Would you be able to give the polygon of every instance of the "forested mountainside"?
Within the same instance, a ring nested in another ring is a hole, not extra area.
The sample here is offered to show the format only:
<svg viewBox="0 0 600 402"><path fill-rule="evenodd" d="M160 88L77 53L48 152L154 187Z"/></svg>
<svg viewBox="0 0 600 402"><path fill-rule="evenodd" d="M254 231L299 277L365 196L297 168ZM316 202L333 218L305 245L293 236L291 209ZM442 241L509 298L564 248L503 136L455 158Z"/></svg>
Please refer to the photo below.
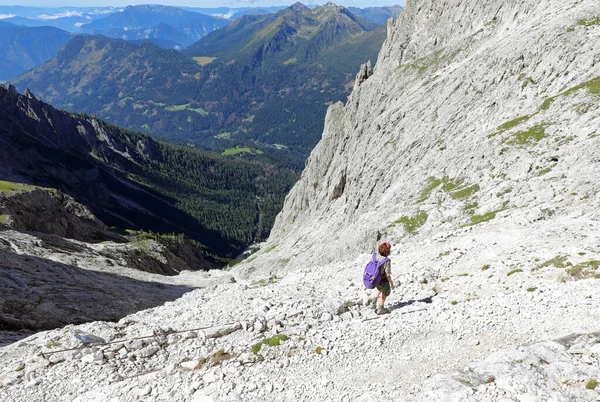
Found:
<svg viewBox="0 0 600 402"><path fill-rule="evenodd" d="M0 179L18 181L59 189L89 207L105 224L124 229L142 229L162 233L182 233L204 244L215 256L232 257L252 242L267 236L285 195L297 176L291 171L264 164L216 155L157 142L146 135L125 130L89 116L66 113L40 101L29 92L21 96L11 85L0 89L0 131L1 155Z"/></svg>
<svg viewBox="0 0 600 402"><path fill-rule="evenodd" d="M60 48L66 44L73 36L69 33L60 29L51 27L31 27L19 26L6 22L0 21L0 82L9 81L21 75L31 69L40 65L54 57Z"/></svg>
<svg viewBox="0 0 600 402"><path fill-rule="evenodd" d="M15 85L22 90L30 88L43 99L67 110L94 114L115 124L187 143L224 150L232 146L236 140L255 141L257 145L286 148L297 154L295 165L302 166L305 157L320 137L326 106L332 102L345 99L360 64L374 59L385 36L385 26L367 31L373 24L354 16L345 9L331 4L311 10L298 4L274 14L242 17L226 28L213 32L186 51L189 57L145 43L137 45L100 36L78 37L69 42L52 60L14 81Z"/></svg>

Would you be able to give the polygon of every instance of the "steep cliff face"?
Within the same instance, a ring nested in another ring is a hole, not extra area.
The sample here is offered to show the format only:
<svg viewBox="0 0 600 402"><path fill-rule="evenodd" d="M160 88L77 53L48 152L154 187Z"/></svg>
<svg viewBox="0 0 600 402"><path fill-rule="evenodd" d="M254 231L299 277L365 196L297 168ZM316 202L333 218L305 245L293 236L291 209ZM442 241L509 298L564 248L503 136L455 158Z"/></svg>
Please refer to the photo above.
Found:
<svg viewBox="0 0 600 402"><path fill-rule="evenodd" d="M340 251L350 256L367 251L381 238L413 248L421 241L442 232L480 229L488 225L521 224L525 230L531 222L583 214L595 222L598 200L595 181L600 167L597 162L600 88L600 53L598 49L600 7L597 2L525 1L409 1L401 17L388 23L388 37L381 50L374 74L355 87L346 104L337 103L328 110L323 138L310 156L302 178L289 195L272 232L267 249L277 244L277 252L246 267L244 272L287 269L276 261L289 254L287 268L339 260Z"/></svg>

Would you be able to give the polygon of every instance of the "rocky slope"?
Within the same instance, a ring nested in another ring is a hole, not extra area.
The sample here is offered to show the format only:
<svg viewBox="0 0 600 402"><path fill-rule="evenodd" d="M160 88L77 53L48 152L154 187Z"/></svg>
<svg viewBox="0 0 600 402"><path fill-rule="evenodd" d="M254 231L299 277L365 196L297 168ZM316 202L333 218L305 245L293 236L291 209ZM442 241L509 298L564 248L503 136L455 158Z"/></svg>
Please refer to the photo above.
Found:
<svg viewBox="0 0 600 402"><path fill-rule="evenodd" d="M600 300L597 292L600 245L597 186L600 64L598 50L600 7L596 1L410 0L401 16L388 24L388 35L374 72L364 66L348 103L330 106L322 141L312 153L300 182L292 190L267 244L233 270L238 283L188 293L173 303L129 316L116 324L98 323L42 333L0 350L2 364L0 397L17 401L35 399L58 400L66 394L78 401L128 400L249 401L331 400L336 401L597 401L600 371L598 343ZM399 285L390 299L391 314L378 318L368 306L359 276L373 246L384 239L393 242L393 275ZM101 337L106 343L84 344L78 331ZM69 375L77 381L75 386L59 380Z"/></svg>
<svg viewBox="0 0 600 402"><path fill-rule="evenodd" d="M162 304L196 288L208 286L213 282L209 274L188 272L205 270L218 267L203 258L203 250L188 240L174 237L139 235L127 238L112 232L85 207L59 191L0 181L0 289L3 295L0 305L0 330L31 330L50 329L70 324L101 320L117 320L130 313ZM4 342L7 334L0 332L0 343ZM226 281L221 274L217 282Z"/></svg>

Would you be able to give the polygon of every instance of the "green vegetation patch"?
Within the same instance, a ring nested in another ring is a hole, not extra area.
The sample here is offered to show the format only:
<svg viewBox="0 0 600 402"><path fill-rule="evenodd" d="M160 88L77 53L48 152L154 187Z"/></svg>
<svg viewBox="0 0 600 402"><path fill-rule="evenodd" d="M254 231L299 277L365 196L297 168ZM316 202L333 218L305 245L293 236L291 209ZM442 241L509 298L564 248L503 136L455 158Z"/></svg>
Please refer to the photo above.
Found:
<svg viewBox="0 0 600 402"><path fill-rule="evenodd" d="M547 125L542 123L532 127L525 131L520 131L514 134L511 140L506 141L507 144L521 146L530 145L537 142L546 137L545 128Z"/></svg>
<svg viewBox="0 0 600 402"><path fill-rule="evenodd" d="M582 26L589 27L597 25L600 25L600 17L595 17L591 19L581 19L577 21L577 25Z"/></svg>
<svg viewBox="0 0 600 402"><path fill-rule="evenodd" d="M558 97L563 96L567 96L580 90L586 88L592 95L600 95L600 76L599 76L569 89L555 96L547 98L540 107L540 110L547 110L550 106Z"/></svg>
<svg viewBox="0 0 600 402"><path fill-rule="evenodd" d="M537 290L537 287L530 287L526 290L529 292L533 292Z"/></svg>
<svg viewBox="0 0 600 402"><path fill-rule="evenodd" d="M600 261L594 260L590 261L583 262L571 267L566 270L567 274L577 279L582 279L594 277L596 276L596 272L600 266Z"/></svg>
<svg viewBox="0 0 600 402"><path fill-rule="evenodd" d="M501 208L493 211L491 211L482 215L475 215L471 217L471 222L468 226L476 225L485 222L495 219L497 213L501 212L507 209L508 201L507 201L505 202L504 202Z"/></svg>
<svg viewBox="0 0 600 402"><path fill-rule="evenodd" d="M297 62L297 58L294 57L289 59L282 63L285 65L293 64Z"/></svg>
<svg viewBox="0 0 600 402"><path fill-rule="evenodd" d="M507 273L507 276L510 276L516 273L523 272L523 270L518 268L512 270Z"/></svg>
<svg viewBox="0 0 600 402"><path fill-rule="evenodd" d="M431 68L437 69L441 67L441 65L450 61L456 57L463 49L459 48L454 50L449 51L444 49L439 49L426 56L417 59L411 62L404 65L398 67L404 71L410 69L417 70L420 74Z"/></svg>
<svg viewBox="0 0 600 402"><path fill-rule="evenodd" d="M595 389L598 385L598 381L594 379L592 379L587 382L585 386L586 389L591 390Z"/></svg>
<svg viewBox="0 0 600 402"><path fill-rule="evenodd" d="M287 341L289 338L287 335L283 334L279 334L272 337L263 339L263 340L255 344L251 347L252 352L255 356L260 351L263 345L271 346L273 347L278 346L283 342Z"/></svg>
<svg viewBox="0 0 600 402"><path fill-rule="evenodd" d="M21 191L31 191L37 188L34 186L24 184L5 181L0 181L0 193L9 194L10 194Z"/></svg>
<svg viewBox="0 0 600 402"><path fill-rule="evenodd" d="M421 196L417 202L417 203L421 203L427 200L429 197L432 191L436 188L441 184L442 184L442 180L438 179L434 177L430 177L429 179L428 177L428 182L425 187L421 192Z"/></svg>
<svg viewBox="0 0 600 402"><path fill-rule="evenodd" d="M553 170L552 169L551 167L546 167L548 168L541 169L538 173L539 176L545 175L546 174Z"/></svg>
<svg viewBox="0 0 600 402"><path fill-rule="evenodd" d="M9 219L10 215L4 214L2 215L0 215L0 224L3 224L4 223Z"/></svg>
<svg viewBox="0 0 600 402"><path fill-rule="evenodd" d="M177 111L181 111L185 110L190 106L189 103L188 104L178 105L174 105L166 106L164 109L168 111L174 112Z"/></svg>
<svg viewBox="0 0 600 402"><path fill-rule="evenodd" d="M485 265L480 269L483 271L485 271L489 269L491 267L489 266L491 265L487 264Z"/></svg>
<svg viewBox="0 0 600 402"><path fill-rule="evenodd" d="M270 284L274 284L281 280L281 277L276 276L272 276L267 279L262 279L255 281L252 283L252 287L256 288L258 287L262 287L266 286Z"/></svg>
<svg viewBox="0 0 600 402"><path fill-rule="evenodd" d="M548 267L553 266L557 268L563 268L567 267L566 262L568 258L566 255L559 255L543 263L532 269L532 271L535 271L544 268Z"/></svg>
<svg viewBox="0 0 600 402"><path fill-rule="evenodd" d="M199 108L191 108L191 107L187 109L189 110L196 113L200 114L202 116L206 116L210 113L208 112L202 108L198 107Z"/></svg>
<svg viewBox="0 0 600 402"><path fill-rule="evenodd" d="M462 199L470 197L475 193L480 190L480 186L477 184L474 185L462 188L450 193L451 197L454 199Z"/></svg>
<svg viewBox="0 0 600 402"><path fill-rule="evenodd" d="M203 116L207 116L209 113L205 110L202 108L191 108L189 102L188 104L176 105L172 105L164 107L165 111L175 112L188 110L199 114Z"/></svg>
<svg viewBox="0 0 600 402"><path fill-rule="evenodd" d="M533 115L525 115L509 121L502 124L502 125L498 126L495 133L489 135L488 138L491 138L502 133L511 129L529 120L532 116Z"/></svg>
<svg viewBox="0 0 600 402"><path fill-rule="evenodd" d="M46 345L46 348L50 349L53 348L61 347L62 346L61 342L54 340L53 341L49 341Z"/></svg>
<svg viewBox="0 0 600 402"><path fill-rule="evenodd" d="M410 234L414 234L418 229L426 223L428 217L427 213L423 211L419 211L419 213L412 217L404 216L387 226L392 228L398 224L402 224L407 232Z"/></svg>
<svg viewBox="0 0 600 402"><path fill-rule="evenodd" d="M465 183L463 179L453 179L445 175L443 178L439 179L434 177L430 177L425 187L421 192L420 198L416 202L421 203L428 199L434 189L441 185L442 190L449 194L454 199L463 199L468 198L480 190L480 186L478 184L470 185L469 183Z"/></svg>
<svg viewBox="0 0 600 402"><path fill-rule="evenodd" d="M229 148L222 152L222 155L227 156L231 156L240 154L249 153L247 154L260 155L264 152L260 150L247 147L237 147L233 148Z"/></svg>

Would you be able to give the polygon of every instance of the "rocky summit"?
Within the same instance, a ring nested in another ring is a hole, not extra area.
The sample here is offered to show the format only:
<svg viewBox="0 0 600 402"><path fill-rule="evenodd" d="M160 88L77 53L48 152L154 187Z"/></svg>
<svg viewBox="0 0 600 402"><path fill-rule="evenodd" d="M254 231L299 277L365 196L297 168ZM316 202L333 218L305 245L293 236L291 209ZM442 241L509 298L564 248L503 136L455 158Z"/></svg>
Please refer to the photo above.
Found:
<svg viewBox="0 0 600 402"><path fill-rule="evenodd" d="M389 21L387 37L374 68L363 66L347 103L332 105L328 110L323 137L311 155L301 179L288 196L267 243L231 271L237 281L196 290L162 306L132 314L115 322L95 322L41 332L0 349L0 399L11 401L380 401L599 401L600 229L598 206L600 99L600 4L595 0L409 0L400 18ZM392 275L397 285L387 303L391 314L379 316L371 309L360 275L376 243L392 242Z"/></svg>

